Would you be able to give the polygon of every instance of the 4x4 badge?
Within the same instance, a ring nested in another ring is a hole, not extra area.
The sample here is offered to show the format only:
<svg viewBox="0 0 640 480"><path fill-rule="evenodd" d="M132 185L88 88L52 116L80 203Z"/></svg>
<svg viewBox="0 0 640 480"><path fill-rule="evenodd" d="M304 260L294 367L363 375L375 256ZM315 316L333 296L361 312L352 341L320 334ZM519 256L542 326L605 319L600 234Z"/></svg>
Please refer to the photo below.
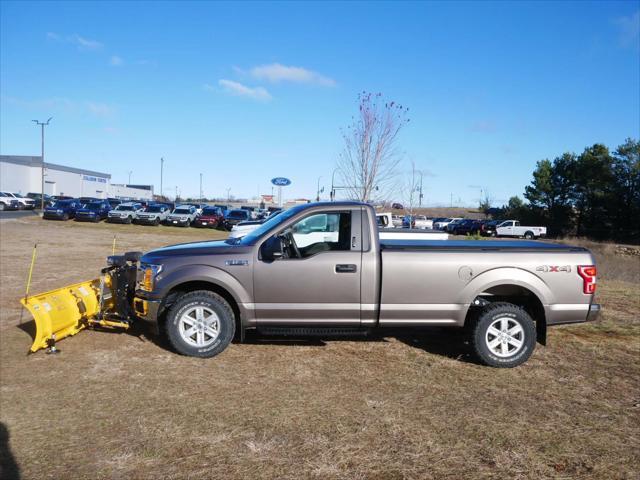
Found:
<svg viewBox="0 0 640 480"><path fill-rule="evenodd" d="M549 266L546 265L542 266L538 266L535 271L548 272L552 273L555 272L565 272L569 273L571 271L571 267L569 265L563 266Z"/></svg>

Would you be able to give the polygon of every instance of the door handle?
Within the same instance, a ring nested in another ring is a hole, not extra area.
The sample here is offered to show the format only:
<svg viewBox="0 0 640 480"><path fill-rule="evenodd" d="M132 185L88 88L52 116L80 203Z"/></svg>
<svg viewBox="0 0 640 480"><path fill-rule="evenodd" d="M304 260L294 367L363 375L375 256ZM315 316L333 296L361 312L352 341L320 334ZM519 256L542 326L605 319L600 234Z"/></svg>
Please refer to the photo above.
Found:
<svg viewBox="0 0 640 480"><path fill-rule="evenodd" d="M357 272L357 266L354 264L337 264L335 267L335 272L338 273L353 273Z"/></svg>

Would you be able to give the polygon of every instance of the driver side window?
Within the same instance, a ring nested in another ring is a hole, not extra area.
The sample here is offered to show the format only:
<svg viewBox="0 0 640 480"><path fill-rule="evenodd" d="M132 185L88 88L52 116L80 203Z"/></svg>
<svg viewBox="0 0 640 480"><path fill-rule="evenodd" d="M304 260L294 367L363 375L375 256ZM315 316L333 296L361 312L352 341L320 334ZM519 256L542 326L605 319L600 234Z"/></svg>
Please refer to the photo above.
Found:
<svg viewBox="0 0 640 480"><path fill-rule="evenodd" d="M350 251L351 221L351 212L332 212L330 213L319 213L306 217L295 224L291 226L289 230L299 253L299 258L306 258L324 251Z"/></svg>

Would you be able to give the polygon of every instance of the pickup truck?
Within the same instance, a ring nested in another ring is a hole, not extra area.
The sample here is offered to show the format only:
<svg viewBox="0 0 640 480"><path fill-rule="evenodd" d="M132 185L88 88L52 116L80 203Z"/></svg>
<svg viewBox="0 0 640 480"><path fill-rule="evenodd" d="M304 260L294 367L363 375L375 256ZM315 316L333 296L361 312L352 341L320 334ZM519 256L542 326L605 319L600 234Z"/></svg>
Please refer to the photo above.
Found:
<svg viewBox="0 0 640 480"><path fill-rule="evenodd" d="M268 335L329 335L426 326L465 328L473 351L482 363L497 367L515 367L530 358L537 340L545 344L547 326L593 320L601 309L594 301L596 270L593 256L585 248L529 241L433 241L379 240L375 211L370 205L350 201L298 205L271 219L242 238L181 244L150 251L140 258L131 304L138 318L154 324L179 354L211 358L226 349L237 331L241 341L249 328Z"/></svg>
<svg viewBox="0 0 640 480"><path fill-rule="evenodd" d="M533 239L537 237L546 236L547 231L546 227L534 226L521 226L519 221L513 220L505 220L496 227L496 236L501 237L523 237L526 239Z"/></svg>
<svg viewBox="0 0 640 480"><path fill-rule="evenodd" d="M15 197L5 192L0 192L0 211L9 210L18 210L22 208L22 206Z"/></svg>

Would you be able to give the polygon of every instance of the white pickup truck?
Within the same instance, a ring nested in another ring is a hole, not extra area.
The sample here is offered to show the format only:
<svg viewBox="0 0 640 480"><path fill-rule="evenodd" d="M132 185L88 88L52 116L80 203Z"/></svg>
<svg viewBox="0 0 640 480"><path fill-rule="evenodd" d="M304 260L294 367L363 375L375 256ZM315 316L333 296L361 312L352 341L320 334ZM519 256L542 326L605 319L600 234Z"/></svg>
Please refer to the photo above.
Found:
<svg viewBox="0 0 640 480"><path fill-rule="evenodd" d="M501 237L523 237L527 239L532 239L537 237L546 236L547 231L546 227L536 226L521 226L519 221L513 220L506 220L496 226L496 236Z"/></svg>

